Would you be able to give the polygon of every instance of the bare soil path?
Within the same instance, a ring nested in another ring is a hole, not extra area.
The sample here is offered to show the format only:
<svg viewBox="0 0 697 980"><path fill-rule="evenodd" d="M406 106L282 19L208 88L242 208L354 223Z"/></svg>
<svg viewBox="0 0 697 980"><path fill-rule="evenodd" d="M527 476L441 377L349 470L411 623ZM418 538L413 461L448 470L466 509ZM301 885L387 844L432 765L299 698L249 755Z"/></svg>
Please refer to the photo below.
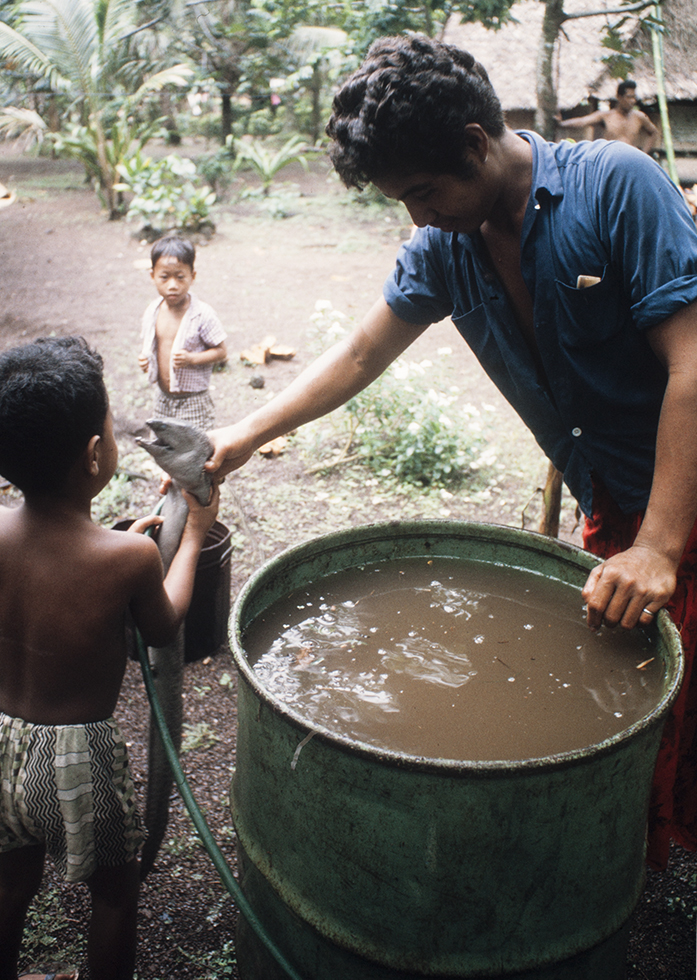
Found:
<svg viewBox="0 0 697 980"><path fill-rule="evenodd" d="M216 210L217 235L198 250L196 292L218 311L228 334L229 364L213 377L219 422L232 421L283 388L315 355L308 327L318 299L357 319L376 299L400 242L408 233L405 216L394 210L349 204L325 164L316 164L310 174L290 171L301 192L291 217L276 221L251 204L222 203ZM4 274L0 309L0 349L46 334L81 333L104 355L123 467L134 479L117 481L96 505L96 517L105 521L147 512L157 498L158 474L133 441L149 414L152 394L137 367L141 313L154 294L148 273L148 246L137 239L131 224L106 221L93 192L84 186L81 169L69 162L20 158L0 150L0 181L18 193L18 201L0 212L0 256ZM446 323L433 326L409 353L409 360L435 362L457 388L475 423L470 432L488 459L475 479L456 492L409 491L357 468L339 467L312 475L308 471L330 438L325 431L300 438L276 459L258 456L227 482L219 518L233 531L232 596L259 563L300 540L350 525L394 518L446 517L536 528L546 463L531 436L487 379L452 326ZM138 980L234 978L234 906L221 885L177 795L163 853L142 892ZM194 793L229 861L234 865L234 839L226 803L235 742L234 665L224 648L215 657L187 666L185 685L187 740L183 763ZM694 976L697 860L676 848L668 873L650 876L632 924L629 980L690 980ZM87 905L85 889L64 887L50 869L30 921L23 969L80 963L82 980L88 976L83 942ZM148 708L138 667L129 668L117 714L129 738L132 767L139 792L144 788ZM293 359L251 369L237 355L269 334L298 351ZM565 495L561 536L579 545L574 502ZM254 374L264 379L264 388L249 385ZM5 490L5 503L12 505L17 497Z"/></svg>

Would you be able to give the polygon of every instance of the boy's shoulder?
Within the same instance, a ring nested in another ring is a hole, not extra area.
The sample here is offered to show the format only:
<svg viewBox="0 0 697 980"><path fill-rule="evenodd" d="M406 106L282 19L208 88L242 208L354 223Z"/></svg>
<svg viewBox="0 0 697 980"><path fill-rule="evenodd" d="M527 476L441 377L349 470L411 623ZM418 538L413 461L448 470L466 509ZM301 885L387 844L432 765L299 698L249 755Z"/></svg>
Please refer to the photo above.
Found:
<svg viewBox="0 0 697 980"><path fill-rule="evenodd" d="M217 315L213 307L208 303L200 299L198 295L192 291L189 292L190 301L189 312L192 318L196 316L211 317L218 319Z"/></svg>
<svg viewBox="0 0 697 980"><path fill-rule="evenodd" d="M108 528L93 524L95 539L101 549L103 548L105 555L128 559L135 563L161 561L156 543L152 537L139 533L134 533L124 529Z"/></svg>
<svg viewBox="0 0 697 980"><path fill-rule="evenodd" d="M226 338L227 334L222 326L219 316L211 305L199 299L195 293L189 292L190 297L189 316L192 326L199 330L214 331L216 338L216 343Z"/></svg>
<svg viewBox="0 0 697 980"><path fill-rule="evenodd" d="M154 299L150 301L147 305L143 314L143 320L153 316L163 302L164 302L163 297L159 296Z"/></svg>
<svg viewBox="0 0 697 980"><path fill-rule="evenodd" d="M158 548L153 539L144 535L100 526L90 521L71 527L64 526L61 522L42 521L40 525L42 532L37 534L36 522L26 520L21 507L0 506L0 555L6 560L18 559L22 555L29 553L39 556L43 550L54 553L61 538L65 538L65 548L72 558L88 555L92 562L102 563L111 569L117 578L121 571L126 578L141 566L160 561Z"/></svg>

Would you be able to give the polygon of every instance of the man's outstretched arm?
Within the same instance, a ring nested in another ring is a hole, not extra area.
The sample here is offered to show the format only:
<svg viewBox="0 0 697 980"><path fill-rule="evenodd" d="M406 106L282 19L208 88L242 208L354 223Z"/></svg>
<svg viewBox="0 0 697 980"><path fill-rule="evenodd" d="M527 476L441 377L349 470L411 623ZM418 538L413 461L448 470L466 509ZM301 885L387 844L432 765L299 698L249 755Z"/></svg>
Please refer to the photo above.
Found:
<svg viewBox="0 0 697 980"><path fill-rule="evenodd" d="M277 397L239 422L208 433L215 449L206 466L213 475L220 477L246 463L256 450L265 443L337 408L370 384L423 332L426 326L414 326L396 316L382 298L376 302L363 321L349 337L330 348L308 367Z"/></svg>

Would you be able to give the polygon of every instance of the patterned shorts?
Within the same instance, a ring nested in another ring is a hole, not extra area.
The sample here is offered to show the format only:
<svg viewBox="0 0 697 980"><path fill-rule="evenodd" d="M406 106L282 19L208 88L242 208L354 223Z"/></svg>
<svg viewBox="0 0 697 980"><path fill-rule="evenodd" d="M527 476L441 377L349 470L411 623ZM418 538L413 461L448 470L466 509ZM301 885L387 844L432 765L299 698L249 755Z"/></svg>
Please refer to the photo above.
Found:
<svg viewBox="0 0 697 980"><path fill-rule="evenodd" d="M0 713L0 852L19 847L42 844L68 882L85 881L100 867L111 867L128 863L139 851L144 835L135 802L135 791L129 771L125 742L114 719L80 725L37 725Z"/></svg>
<svg viewBox="0 0 697 980"><path fill-rule="evenodd" d="M174 418L207 431L213 428L215 424L215 410L212 398L208 390L184 396L171 396L164 393L158 388L156 392L153 411L155 419Z"/></svg>

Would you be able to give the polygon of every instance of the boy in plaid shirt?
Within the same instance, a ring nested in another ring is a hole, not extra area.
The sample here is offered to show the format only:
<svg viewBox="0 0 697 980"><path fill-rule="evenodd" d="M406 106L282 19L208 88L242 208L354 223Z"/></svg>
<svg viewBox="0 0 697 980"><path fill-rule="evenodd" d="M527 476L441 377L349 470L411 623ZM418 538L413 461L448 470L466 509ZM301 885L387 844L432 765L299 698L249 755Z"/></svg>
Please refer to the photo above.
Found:
<svg viewBox="0 0 697 980"><path fill-rule="evenodd" d="M187 239L172 235L156 240L151 251L151 275L160 297L150 304L144 314L142 324L143 344L139 364L151 383L157 384L153 413L156 418L176 418L205 430L213 428L215 411L212 399L208 390L213 364L226 361L225 332L214 310L189 291L195 277L195 247Z"/></svg>

